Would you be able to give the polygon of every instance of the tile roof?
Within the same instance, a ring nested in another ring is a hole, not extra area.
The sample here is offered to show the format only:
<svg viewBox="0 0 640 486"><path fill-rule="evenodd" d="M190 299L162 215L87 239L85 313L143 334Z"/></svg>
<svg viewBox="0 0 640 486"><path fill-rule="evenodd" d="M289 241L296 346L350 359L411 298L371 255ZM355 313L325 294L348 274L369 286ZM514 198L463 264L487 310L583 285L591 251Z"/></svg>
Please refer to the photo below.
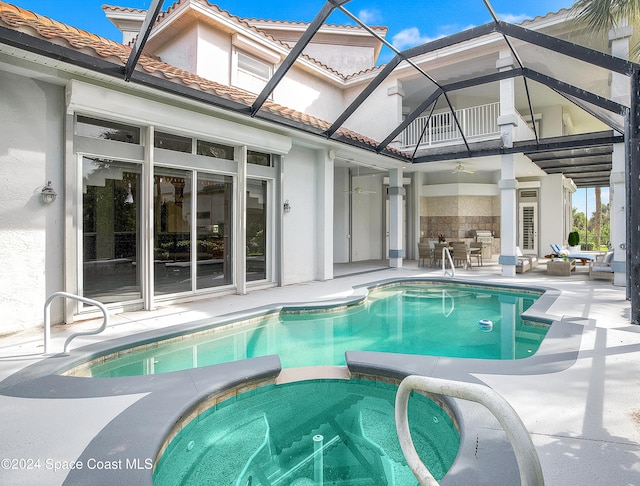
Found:
<svg viewBox="0 0 640 486"><path fill-rule="evenodd" d="M155 24L159 24L165 20L171 18L172 14L182 5L188 2L200 4L206 9L224 17L242 27L251 30L269 41L277 44L288 51L291 47L268 33L250 24L247 20L233 14L228 11L221 8L217 5L210 3L206 0L176 0L173 4L168 7L166 11L161 11ZM330 73L343 79L346 77L343 74L322 62L305 53L301 53L300 57L320 67ZM113 8L121 8L119 7L110 7Z"/></svg>
<svg viewBox="0 0 640 486"><path fill-rule="evenodd" d="M243 20L252 24L256 23L261 24L298 26L307 27L311 23L304 22L269 19L247 18L243 18ZM325 24L326 27L337 28L348 30L366 31L363 27L357 25L335 24ZM385 35L388 31L388 27L384 26L367 26L372 30Z"/></svg>
<svg viewBox="0 0 640 486"><path fill-rule="evenodd" d="M0 25L34 37L38 37L54 43L117 63L124 67L131 52L130 47L51 19L0 0ZM257 96L241 89L218 83L166 63L143 53L138 62L137 68L156 76L242 104L249 108ZM326 131L332 124L318 118L267 100L261 110L309 127L311 132ZM341 127L335 135L374 148L378 145L377 141ZM386 150L397 156L406 157L402 152L393 149Z"/></svg>

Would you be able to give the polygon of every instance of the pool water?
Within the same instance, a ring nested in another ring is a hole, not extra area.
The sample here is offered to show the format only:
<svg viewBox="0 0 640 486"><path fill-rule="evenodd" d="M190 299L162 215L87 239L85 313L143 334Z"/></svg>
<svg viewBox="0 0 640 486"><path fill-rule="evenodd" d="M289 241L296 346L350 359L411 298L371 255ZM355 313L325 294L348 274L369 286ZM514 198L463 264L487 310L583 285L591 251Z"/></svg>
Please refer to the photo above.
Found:
<svg viewBox="0 0 640 486"><path fill-rule="evenodd" d="M317 380L264 387L241 394L206 411L190 422L170 441L155 467L153 481L155 486L196 485L236 486L285 485L396 485L410 486L418 484L406 463L397 438L394 419L394 403L397 386L366 380ZM443 477L455 459L460 443L459 433L450 418L440 406L428 398L414 393L409 401L409 420L413 441L419 456L438 481Z"/></svg>
<svg viewBox="0 0 640 486"><path fill-rule="evenodd" d="M329 365L345 365L345 351L354 350L485 359L510 360L528 357L536 352L549 327L546 323L525 321L519 316L533 304L540 294L491 288L421 282L414 284L395 285L372 290L364 303L333 311L285 311L240 325L229 326L189 337L162 342L94 362L89 369L91 376L106 377L140 375L167 372L274 354L279 355L283 368Z"/></svg>

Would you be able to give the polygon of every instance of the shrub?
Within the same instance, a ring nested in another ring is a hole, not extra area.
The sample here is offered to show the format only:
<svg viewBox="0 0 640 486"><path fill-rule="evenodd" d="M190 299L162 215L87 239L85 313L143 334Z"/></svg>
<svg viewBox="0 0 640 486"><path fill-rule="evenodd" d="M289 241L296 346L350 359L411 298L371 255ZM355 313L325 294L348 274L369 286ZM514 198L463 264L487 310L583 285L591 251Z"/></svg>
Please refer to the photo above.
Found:
<svg viewBox="0 0 640 486"><path fill-rule="evenodd" d="M568 242L569 246L575 246L579 245L580 237L579 238L579 233L577 231L573 231L569 233L568 238Z"/></svg>

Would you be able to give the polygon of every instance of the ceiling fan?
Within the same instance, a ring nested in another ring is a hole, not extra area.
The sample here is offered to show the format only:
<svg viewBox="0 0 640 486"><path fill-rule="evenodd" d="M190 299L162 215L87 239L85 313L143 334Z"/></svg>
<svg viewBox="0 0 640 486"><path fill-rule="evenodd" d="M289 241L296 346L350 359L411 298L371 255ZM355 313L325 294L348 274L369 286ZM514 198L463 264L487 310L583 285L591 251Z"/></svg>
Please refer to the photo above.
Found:
<svg viewBox="0 0 640 486"><path fill-rule="evenodd" d="M451 173L454 174L459 173L463 173L472 174L476 172L476 170L468 169L461 163L459 162L455 168Z"/></svg>
<svg viewBox="0 0 640 486"><path fill-rule="evenodd" d="M359 186L355 186L350 190L343 191L346 193L351 194L367 195L371 194L375 194L375 191L369 190L367 190ZM359 168L360 170L359 166L357 169L357 173L356 177L359 177Z"/></svg>
<svg viewBox="0 0 640 486"><path fill-rule="evenodd" d="M367 190L364 189L358 186L356 187L354 187L353 190L349 191L344 191L351 194L360 194L364 195L375 194L375 191Z"/></svg>

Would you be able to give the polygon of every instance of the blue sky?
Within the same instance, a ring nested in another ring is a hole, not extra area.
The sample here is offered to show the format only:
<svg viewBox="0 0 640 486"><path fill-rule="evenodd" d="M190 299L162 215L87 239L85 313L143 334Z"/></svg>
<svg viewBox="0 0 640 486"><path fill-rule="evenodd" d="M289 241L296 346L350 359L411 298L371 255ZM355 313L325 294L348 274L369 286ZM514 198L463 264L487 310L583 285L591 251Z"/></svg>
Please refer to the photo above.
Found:
<svg viewBox="0 0 640 486"><path fill-rule="evenodd" d="M447 35L489 22L491 18L482 0L464 0L455 2L445 2L441 0L396 0L392 2L379 0L351 0L344 6L353 14L370 25L384 25L390 28L386 38L401 50ZM100 6L105 4L144 9L150 6L152 0L4 0L68 24L117 41L121 40L120 34L104 15ZM280 0L276 1L223 0L213 3L241 17L310 22L324 5L324 0ZM502 20L516 22L569 7L574 3L570 0L525 0L518 2L511 0L491 0L492 6ZM331 23L346 24L352 23L343 13L337 12L330 19ZM171 5L173 1L164 1L163 10Z"/></svg>
<svg viewBox="0 0 640 486"><path fill-rule="evenodd" d="M573 194L572 201L572 206L580 212L584 213L587 218L590 218L595 210L595 193L593 187L588 189L579 189ZM601 193L601 200L603 204L609 204L609 188L602 188Z"/></svg>

